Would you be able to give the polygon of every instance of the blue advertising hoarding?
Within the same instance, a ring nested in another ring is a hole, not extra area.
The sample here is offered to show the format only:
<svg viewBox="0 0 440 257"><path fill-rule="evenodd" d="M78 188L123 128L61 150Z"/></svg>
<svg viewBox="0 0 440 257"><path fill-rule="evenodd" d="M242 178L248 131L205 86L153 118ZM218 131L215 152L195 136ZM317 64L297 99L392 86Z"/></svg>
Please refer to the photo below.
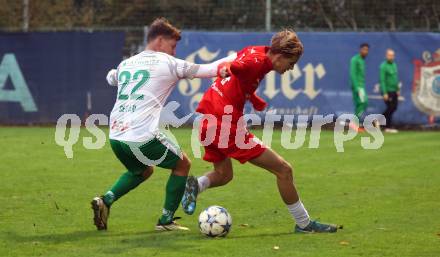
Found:
<svg viewBox="0 0 440 257"><path fill-rule="evenodd" d="M305 32L298 33L305 47L304 55L294 69L281 75L270 72L260 84L258 92L278 114L312 115L319 114L334 114L353 113L354 109L349 79L349 66L351 57L358 53L360 44L366 42L370 45L370 52L366 60L366 89L369 99L368 113L383 113L385 106L379 88L379 66L384 61L386 49L391 48L396 52L396 61L398 68L401 91L399 99L399 106L394 118L395 123L406 124L427 124L429 114L440 115L440 83L435 83L440 77L438 72L434 72L430 79L423 83L426 87L425 95L420 95L420 90L416 90L422 83L415 76L423 66L440 67L440 33L365 33ZM268 45L273 33L184 32L181 42L178 46L177 53L180 58L199 63L209 62L224 57L233 51L237 51L248 45ZM180 116L193 111L204 91L212 82L208 80L193 79L179 82L170 99L181 103ZM252 112L251 107L246 112Z"/></svg>
<svg viewBox="0 0 440 257"><path fill-rule="evenodd" d="M0 124L54 123L62 115L66 113L76 114L81 117L90 112L95 113L109 113L114 102L116 88L109 88L106 84L105 77L109 68L121 61L125 37L123 32L46 32L44 33L0 33Z"/></svg>
<svg viewBox="0 0 440 257"><path fill-rule="evenodd" d="M304 55L294 69L281 75L270 72L260 84L258 94L263 97L277 114L304 114L308 115L353 113L352 94L349 81L349 68L350 58L358 52L360 43L366 42L370 44L370 53L366 60L366 87L369 98L368 113L382 113L385 108L379 89L379 66L384 59L386 48L395 49L401 87L401 95L394 122L404 124L427 124L429 114L440 115L440 33L362 33L346 32L342 33L304 32L299 35L305 47ZM106 85L105 76L109 69L118 65L122 58L122 51L124 44L124 32L50 32L48 33L0 33L0 124L54 123L62 114L73 113L81 117L89 113L102 113L108 115L113 105L117 89ZM269 45L272 33L206 32L184 31L177 49L177 57L197 63L207 63L223 57L248 45ZM180 105L175 114L181 117L193 112L204 92L213 82L209 79L194 79L179 81L169 100L179 101ZM253 111L249 106L246 112Z"/></svg>

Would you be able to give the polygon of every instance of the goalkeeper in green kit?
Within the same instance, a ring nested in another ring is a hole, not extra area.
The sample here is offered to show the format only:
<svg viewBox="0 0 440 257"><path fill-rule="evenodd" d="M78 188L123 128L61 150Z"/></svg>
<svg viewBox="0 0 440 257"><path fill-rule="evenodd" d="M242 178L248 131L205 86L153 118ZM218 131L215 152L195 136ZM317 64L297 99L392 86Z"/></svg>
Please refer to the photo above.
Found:
<svg viewBox="0 0 440 257"><path fill-rule="evenodd" d="M365 86L365 59L368 54L369 50L369 46L366 42L360 45L360 49L359 53L352 57L350 63L350 77L351 87L353 95L353 100L355 107L355 114L361 121L361 118L365 112L367 108L368 104L368 97L366 93ZM356 124L349 125L356 130L363 130L358 128Z"/></svg>

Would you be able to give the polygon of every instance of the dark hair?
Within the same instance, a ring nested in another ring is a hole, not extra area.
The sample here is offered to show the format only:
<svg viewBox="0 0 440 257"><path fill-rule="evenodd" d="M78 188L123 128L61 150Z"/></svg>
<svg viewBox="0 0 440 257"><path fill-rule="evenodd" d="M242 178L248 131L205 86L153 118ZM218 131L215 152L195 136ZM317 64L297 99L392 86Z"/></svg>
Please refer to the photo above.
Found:
<svg viewBox="0 0 440 257"><path fill-rule="evenodd" d="M163 36L167 38L172 38L177 40L178 42L181 38L180 31L175 27L166 19L162 17L154 20L148 28L147 41L148 42L152 41L153 40L159 36Z"/></svg>
<svg viewBox="0 0 440 257"><path fill-rule="evenodd" d="M370 48L370 45L367 43L362 43L360 46L360 48L366 47Z"/></svg>

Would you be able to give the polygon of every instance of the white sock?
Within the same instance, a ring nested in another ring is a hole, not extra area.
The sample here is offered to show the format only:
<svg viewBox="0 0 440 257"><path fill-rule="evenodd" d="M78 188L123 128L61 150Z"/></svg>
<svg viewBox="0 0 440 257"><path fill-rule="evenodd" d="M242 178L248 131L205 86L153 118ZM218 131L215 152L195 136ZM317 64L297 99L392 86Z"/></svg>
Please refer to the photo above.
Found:
<svg viewBox="0 0 440 257"><path fill-rule="evenodd" d="M202 177L198 177L198 179L199 193L200 193L207 189L208 187L209 189L210 183L209 178L206 176L200 176Z"/></svg>
<svg viewBox="0 0 440 257"><path fill-rule="evenodd" d="M301 201L299 199L299 201L293 204L289 205L287 205L287 207L289 211L295 220L297 225L301 228L305 228L310 222L310 218L308 213Z"/></svg>

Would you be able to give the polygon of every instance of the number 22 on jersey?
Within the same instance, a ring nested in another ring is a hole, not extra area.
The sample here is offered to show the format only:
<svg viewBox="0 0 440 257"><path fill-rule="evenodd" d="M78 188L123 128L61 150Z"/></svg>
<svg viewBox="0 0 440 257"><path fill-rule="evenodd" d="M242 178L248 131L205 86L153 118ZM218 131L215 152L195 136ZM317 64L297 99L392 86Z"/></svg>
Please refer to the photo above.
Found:
<svg viewBox="0 0 440 257"><path fill-rule="evenodd" d="M118 95L118 100L142 100L144 99L144 95L135 93L139 90L139 89L146 85L150 77L150 73L146 70L137 70L133 75L128 71L122 71L119 75L118 80L121 85ZM130 85L134 84L129 82L138 81L136 80L140 79L132 88L130 94L126 94L127 88L128 85L132 86Z"/></svg>

